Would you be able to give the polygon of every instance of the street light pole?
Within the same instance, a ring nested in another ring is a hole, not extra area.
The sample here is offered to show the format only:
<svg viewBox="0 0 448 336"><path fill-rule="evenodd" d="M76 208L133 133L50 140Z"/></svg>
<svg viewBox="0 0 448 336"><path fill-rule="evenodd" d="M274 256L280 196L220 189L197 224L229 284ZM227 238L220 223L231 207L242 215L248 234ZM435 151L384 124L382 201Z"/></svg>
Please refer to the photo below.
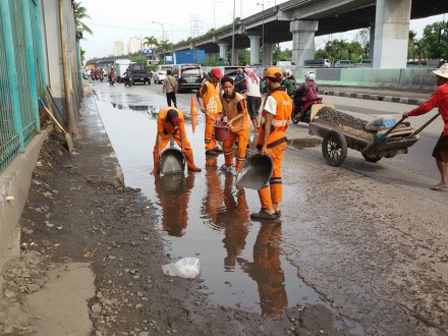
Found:
<svg viewBox="0 0 448 336"><path fill-rule="evenodd" d="M265 57L265 29L264 24L265 26L264 8L264 3L257 3L257 5L262 6L262 42L263 58Z"/></svg>
<svg viewBox="0 0 448 336"><path fill-rule="evenodd" d="M164 27L163 23L158 22L154 21L151 22L154 24L158 24L162 26L162 42L164 45L165 41L165 34ZM165 50L163 50L163 64L165 60Z"/></svg>
<svg viewBox="0 0 448 336"><path fill-rule="evenodd" d="M231 57L232 65L236 65L235 58L235 14L236 4L236 0L234 0L233 15L233 22L232 39L232 53Z"/></svg>

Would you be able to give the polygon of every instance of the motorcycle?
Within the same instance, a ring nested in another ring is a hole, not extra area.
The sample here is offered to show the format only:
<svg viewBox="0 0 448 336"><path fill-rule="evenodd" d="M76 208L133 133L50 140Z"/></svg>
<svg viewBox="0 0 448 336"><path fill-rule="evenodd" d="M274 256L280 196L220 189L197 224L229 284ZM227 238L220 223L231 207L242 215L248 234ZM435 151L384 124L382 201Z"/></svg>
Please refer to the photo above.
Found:
<svg viewBox="0 0 448 336"><path fill-rule="evenodd" d="M303 104L295 104L295 107L291 119L294 124L298 124L300 122L304 122L309 123L310 121L311 113L311 109L314 104L322 104L323 98L317 98L317 99L310 101L307 102Z"/></svg>
<svg viewBox="0 0 448 336"><path fill-rule="evenodd" d="M103 82L104 78L104 74L102 73L100 73L99 76L100 81Z"/></svg>
<svg viewBox="0 0 448 336"><path fill-rule="evenodd" d="M115 82L115 77L110 76L109 78L109 82L110 86L113 86Z"/></svg>

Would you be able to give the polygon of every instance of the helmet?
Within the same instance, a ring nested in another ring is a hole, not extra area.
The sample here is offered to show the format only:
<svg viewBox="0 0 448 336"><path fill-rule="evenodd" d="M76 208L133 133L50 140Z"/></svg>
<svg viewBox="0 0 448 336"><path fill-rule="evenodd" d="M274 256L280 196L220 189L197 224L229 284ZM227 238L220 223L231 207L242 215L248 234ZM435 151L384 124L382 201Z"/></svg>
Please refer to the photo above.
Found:
<svg viewBox="0 0 448 336"><path fill-rule="evenodd" d="M286 77L290 77L292 74L290 70L288 69L287 68L284 72Z"/></svg>
<svg viewBox="0 0 448 336"><path fill-rule="evenodd" d="M315 80L315 76L314 72L310 71L308 71L305 75L305 79L308 80L314 81Z"/></svg>
<svg viewBox="0 0 448 336"><path fill-rule="evenodd" d="M269 67L265 72L264 77L266 78L270 78L279 79L279 80L283 78L282 70L280 68L276 67Z"/></svg>

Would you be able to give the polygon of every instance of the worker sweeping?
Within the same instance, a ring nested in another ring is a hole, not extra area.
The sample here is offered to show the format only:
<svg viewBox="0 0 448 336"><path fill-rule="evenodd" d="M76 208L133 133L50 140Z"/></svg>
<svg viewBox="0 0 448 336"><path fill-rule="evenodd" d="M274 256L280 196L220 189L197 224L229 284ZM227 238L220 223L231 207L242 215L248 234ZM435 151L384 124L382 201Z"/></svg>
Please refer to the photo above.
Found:
<svg viewBox="0 0 448 336"><path fill-rule="evenodd" d="M222 151L217 145L217 143L214 137L214 128L213 124L215 120L218 120L222 111L222 106L220 98L220 87L219 80L223 77L219 68L213 68L210 73L210 79L209 79L203 83L198 92L198 98L200 105L201 111L206 114L205 137L205 150L207 155L217 155L222 153Z"/></svg>
<svg viewBox="0 0 448 336"><path fill-rule="evenodd" d="M245 159L246 149L249 139L249 133L251 122L246 105L245 100L241 94L235 92L234 80L226 75L221 81L224 92L222 99L223 112L221 115L221 120L227 117L227 125L231 130L229 137L224 141L223 146L225 162L220 169L224 171L230 171L232 167L233 157L232 148L236 140L238 140L238 145L237 149L235 171L239 171Z"/></svg>
<svg viewBox="0 0 448 336"><path fill-rule="evenodd" d="M441 181L430 188L434 190L439 190L448 189L447 162L448 164L448 63L444 63L438 70L432 71L436 76L438 86L433 95L425 102L414 110L403 114L403 117L416 116L424 114L430 111L437 106L439 107L439 111L445 123L443 131L433 151L432 156L435 158L437 166L441 176Z"/></svg>
<svg viewBox="0 0 448 336"><path fill-rule="evenodd" d="M167 107L162 109L161 109L158 115L157 126L157 136L153 154L154 156L154 168L151 174L157 174L160 172L159 161L162 151L167 145L172 136L181 148L182 152L185 156L189 170L195 172L199 172L202 170L195 165L193 157L193 152L186 136L184 116L181 110L176 108Z"/></svg>
<svg viewBox="0 0 448 336"><path fill-rule="evenodd" d="M281 214L279 204L282 200L282 182L281 171L283 155L287 145L286 133L285 132L288 127L288 123L290 119L293 107L292 100L281 85L283 77L281 69L276 67L271 67L266 70L264 77L269 88L270 92L264 103L258 134L258 142L257 147L261 155L268 155L272 158L274 167L272 175L268 185L259 191L259 195L262 208L260 212L251 214L251 218L256 220L263 219L272 220L280 217Z"/></svg>

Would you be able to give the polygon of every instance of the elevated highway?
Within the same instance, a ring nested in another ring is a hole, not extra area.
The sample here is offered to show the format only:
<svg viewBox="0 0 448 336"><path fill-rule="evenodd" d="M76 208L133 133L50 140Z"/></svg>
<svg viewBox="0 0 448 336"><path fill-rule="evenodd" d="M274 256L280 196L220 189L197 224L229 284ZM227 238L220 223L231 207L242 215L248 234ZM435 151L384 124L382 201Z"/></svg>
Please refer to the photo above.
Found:
<svg viewBox="0 0 448 336"><path fill-rule="evenodd" d="M400 68L406 65L409 25L410 19L417 19L448 12L448 1L432 0L292 0L265 10L243 19L235 28L235 50L251 48L251 64L272 64L273 45L280 42L293 41L293 60L298 66L302 65L304 60L314 58L315 48L314 40L316 36L338 33L361 28L371 28L371 39L373 66L380 68ZM175 45L175 50L182 50L198 48L203 49L208 53L215 53L219 52L221 57L226 57L232 41L232 27L215 34L209 33L187 42ZM264 49L264 59L260 60L260 49ZM262 39L263 31L264 26L264 42Z"/></svg>

